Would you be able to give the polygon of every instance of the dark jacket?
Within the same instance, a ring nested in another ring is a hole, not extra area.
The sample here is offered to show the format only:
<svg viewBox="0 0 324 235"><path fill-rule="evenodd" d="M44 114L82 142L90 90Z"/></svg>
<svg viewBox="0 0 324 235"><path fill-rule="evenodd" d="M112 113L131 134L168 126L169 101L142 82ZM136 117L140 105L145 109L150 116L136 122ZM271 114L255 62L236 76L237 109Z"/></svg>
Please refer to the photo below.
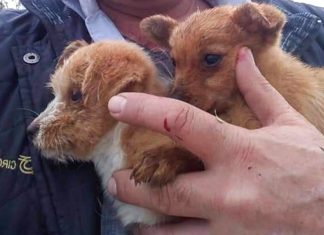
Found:
<svg viewBox="0 0 324 235"><path fill-rule="evenodd" d="M0 235L42 235L46 234L57 235L89 235L100 234L101 209L100 202L102 198L100 185L92 164L82 163L73 163L66 165L60 165L43 159L33 146L26 134L26 128L35 116L33 112L41 112L52 98L50 92L45 86L60 54L65 45L70 41L81 38L90 41L88 33L81 18L75 13L58 0L22 0L27 10L18 11L10 10L0 10ZM324 66L324 30L322 22L324 22L324 9L292 2L287 0L271 0L267 2L275 5L286 13L288 20L284 30L282 46L285 50L296 55L307 63L317 66ZM110 230L112 235L115 228Z"/></svg>

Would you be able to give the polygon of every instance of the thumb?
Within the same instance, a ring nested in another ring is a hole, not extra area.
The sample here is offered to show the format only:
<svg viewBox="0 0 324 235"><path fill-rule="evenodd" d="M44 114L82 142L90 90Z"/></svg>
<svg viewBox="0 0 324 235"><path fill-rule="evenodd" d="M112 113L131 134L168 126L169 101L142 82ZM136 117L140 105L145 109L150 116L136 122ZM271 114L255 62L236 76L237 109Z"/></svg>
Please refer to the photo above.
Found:
<svg viewBox="0 0 324 235"><path fill-rule="evenodd" d="M294 111L284 98L272 86L264 77L256 66L254 60L252 53L249 48L243 48L239 51L236 69L237 84L244 98L248 105L259 119L263 125L269 125L277 120L279 116L292 112Z"/></svg>

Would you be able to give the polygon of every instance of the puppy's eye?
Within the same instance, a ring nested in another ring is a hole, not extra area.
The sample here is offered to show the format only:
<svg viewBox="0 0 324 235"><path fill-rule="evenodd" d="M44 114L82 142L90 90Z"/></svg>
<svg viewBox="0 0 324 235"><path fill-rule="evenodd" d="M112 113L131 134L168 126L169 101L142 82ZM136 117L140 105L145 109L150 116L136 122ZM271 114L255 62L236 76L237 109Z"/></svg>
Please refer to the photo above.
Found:
<svg viewBox="0 0 324 235"><path fill-rule="evenodd" d="M206 54L203 59L203 63L205 67L213 67L217 66L222 59L223 57L222 55L214 54Z"/></svg>
<svg viewBox="0 0 324 235"><path fill-rule="evenodd" d="M82 95L81 91L77 90L76 90L72 92L71 96L71 100L74 102L78 102L82 99Z"/></svg>

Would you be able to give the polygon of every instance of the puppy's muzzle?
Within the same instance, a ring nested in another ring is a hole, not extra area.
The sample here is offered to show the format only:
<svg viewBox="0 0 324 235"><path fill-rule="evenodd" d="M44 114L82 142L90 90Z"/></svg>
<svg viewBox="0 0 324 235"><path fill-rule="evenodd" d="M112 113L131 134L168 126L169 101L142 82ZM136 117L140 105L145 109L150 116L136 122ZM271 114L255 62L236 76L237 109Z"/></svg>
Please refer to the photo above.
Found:
<svg viewBox="0 0 324 235"><path fill-rule="evenodd" d="M170 98L172 98L184 101L184 102L188 102L190 98L189 97L184 91L185 90L179 89L174 89L171 91Z"/></svg>

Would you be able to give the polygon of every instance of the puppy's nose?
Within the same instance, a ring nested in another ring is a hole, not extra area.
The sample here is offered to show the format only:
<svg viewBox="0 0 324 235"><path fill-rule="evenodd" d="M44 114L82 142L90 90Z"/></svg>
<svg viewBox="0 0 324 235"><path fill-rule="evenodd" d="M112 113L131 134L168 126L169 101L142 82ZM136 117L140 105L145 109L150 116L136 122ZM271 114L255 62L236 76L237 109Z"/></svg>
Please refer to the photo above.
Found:
<svg viewBox="0 0 324 235"><path fill-rule="evenodd" d="M28 135L32 136L36 134L38 132L40 125L39 127L39 122L36 120L35 120L27 127L27 131Z"/></svg>

